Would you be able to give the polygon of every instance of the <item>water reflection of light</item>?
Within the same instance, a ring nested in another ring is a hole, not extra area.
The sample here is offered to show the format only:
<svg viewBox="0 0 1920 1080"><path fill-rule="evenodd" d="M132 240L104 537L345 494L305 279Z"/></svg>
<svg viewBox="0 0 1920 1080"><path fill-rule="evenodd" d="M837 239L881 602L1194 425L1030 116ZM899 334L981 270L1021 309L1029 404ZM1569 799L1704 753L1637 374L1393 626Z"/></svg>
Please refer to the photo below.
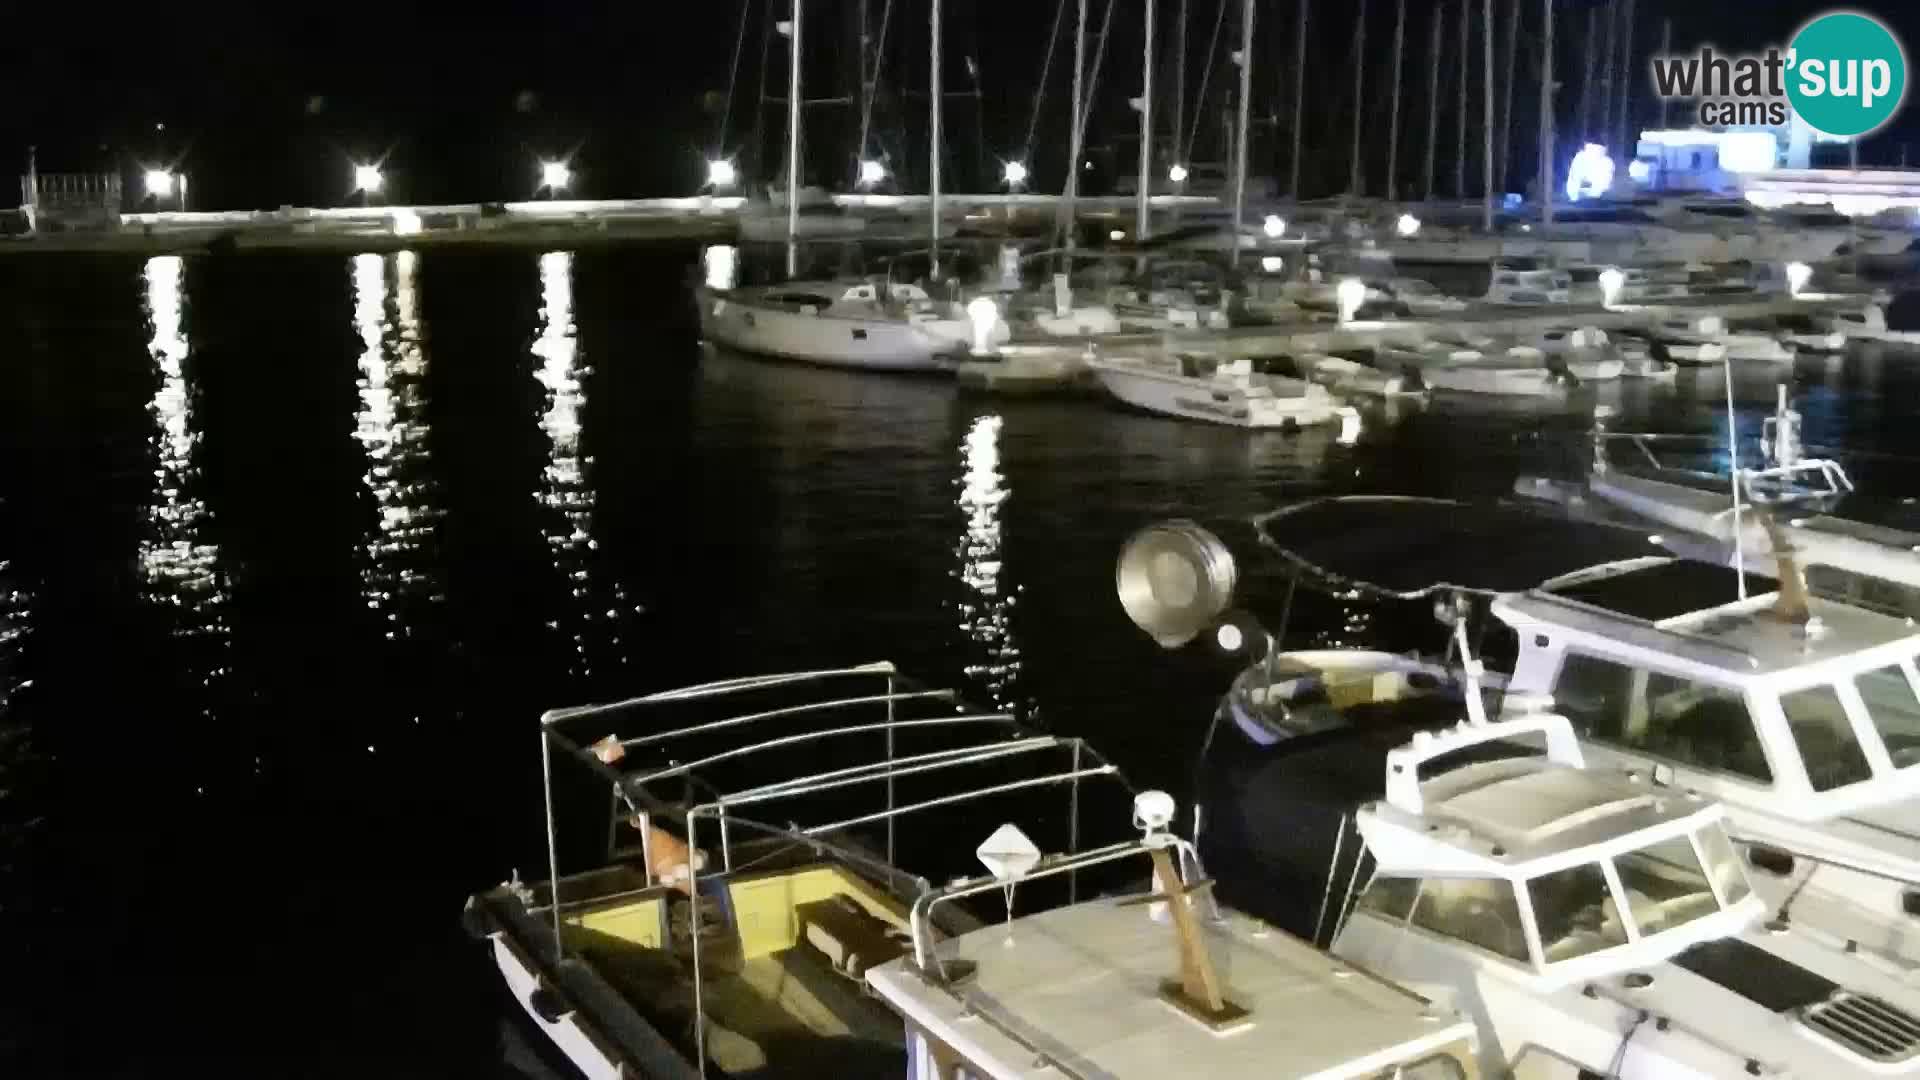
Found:
<svg viewBox="0 0 1920 1080"><path fill-rule="evenodd" d="M140 552L140 565L148 586L162 602L196 611L215 600L217 547L201 539L209 516L204 501L188 491L195 477L194 451L199 435L192 418L192 405L183 365L191 349L184 330L183 262L179 256L160 256L149 259L144 270L147 309L152 335L148 347L159 376L159 385L147 409L154 421L155 493L148 511L149 530Z"/></svg>
<svg viewBox="0 0 1920 1080"><path fill-rule="evenodd" d="M738 249L731 245L713 245L704 249L702 254L704 270L704 278L707 288L715 290L730 290L736 286L738 275Z"/></svg>
<svg viewBox="0 0 1920 1080"><path fill-rule="evenodd" d="M355 255L352 264L355 324L364 347L359 359L358 398L355 433L366 455L365 484L376 503L376 527L366 546L367 561L362 572L363 598L370 609L383 612L388 639L398 638L407 626L394 600L430 589L428 577L419 569L416 557L432 527L432 514L421 474L427 453L424 392L426 365L419 320L415 278L416 257L411 251L393 255L393 286L390 292L386 257L375 254Z"/></svg>
<svg viewBox="0 0 1920 1080"><path fill-rule="evenodd" d="M1003 419L997 415L977 417L961 445L963 466L958 503L967 516L966 529L957 550L959 565L957 575L968 591L958 606L961 632L981 647L980 660L965 667L966 674L980 680L994 705L1005 708L1008 688L1020 669L1019 652L1011 633L1011 617L1018 589L1008 587L1002 580L1000 507L1010 494L1000 467L999 438Z"/></svg>
<svg viewBox="0 0 1920 1080"><path fill-rule="evenodd" d="M585 398L581 379L587 373L580 361L573 310L572 254L564 251L542 254L539 265L543 300L539 330L530 349L540 362L535 373L546 395L541 427L550 443L543 485L535 497L557 514L557 526L548 530L548 544L558 571L582 620L566 630L578 675L586 675L586 623L594 618L588 579L587 554L596 547L591 536L592 502L584 473L590 462L580 451L581 413Z"/></svg>

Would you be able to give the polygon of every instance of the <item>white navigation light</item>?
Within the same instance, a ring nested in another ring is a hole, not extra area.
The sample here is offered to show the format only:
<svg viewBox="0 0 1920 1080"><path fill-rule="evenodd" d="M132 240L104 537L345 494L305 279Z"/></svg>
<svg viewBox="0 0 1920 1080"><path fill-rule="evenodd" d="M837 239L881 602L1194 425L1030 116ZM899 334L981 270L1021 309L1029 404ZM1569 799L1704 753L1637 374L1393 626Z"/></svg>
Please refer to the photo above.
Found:
<svg viewBox="0 0 1920 1080"><path fill-rule="evenodd" d="M972 331L973 352L984 353L990 350L994 331L1000 318L998 307L990 297L980 296L968 302L965 309Z"/></svg>
<svg viewBox="0 0 1920 1080"><path fill-rule="evenodd" d="M1785 269L1787 283L1790 296L1797 298L1803 291L1810 280L1813 272L1811 267L1807 263L1795 261L1788 263Z"/></svg>
<svg viewBox="0 0 1920 1080"><path fill-rule="evenodd" d="M875 186L885 181L888 175L888 170L881 162L874 160L863 160L860 165L859 178L860 183L865 186Z"/></svg>
<svg viewBox="0 0 1920 1080"><path fill-rule="evenodd" d="M564 161L543 161L540 166L542 186L550 190L557 191L567 188L571 180L571 170Z"/></svg>
<svg viewBox="0 0 1920 1080"><path fill-rule="evenodd" d="M354 166L353 174L355 190L371 194L381 191L384 181L382 170L375 164L359 164Z"/></svg>
<svg viewBox="0 0 1920 1080"><path fill-rule="evenodd" d="M1125 230L1115 229L1110 231L1109 236L1110 240L1115 241L1123 241L1126 237Z"/></svg>
<svg viewBox="0 0 1920 1080"><path fill-rule="evenodd" d="M1344 278L1337 284L1336 289L1340 321L1344 323L1352 321L1363 303L1365 298L1366 288L1363 282L1355 278Z"/></svg>
<svg viewBox="0 0 1920 1080"><path fill-rule="evenodd" d="M976 851L977 858L995 878L1003 882L1015 881L1024 876L1041 860L1041 854L1030 838L1014 824L1008 823L999 827Z"/></svg>
<svg viewBox="0 0 1920 1080"><path fill-rule="evenodd" d="M1263 223L1263 233L1270 239L1278 239L1285 233L1286 223L1282 216L1269 214L1265 217Z"/></svg>
<svg viewBox="0 0 1920 1080"><path fill-rule="evenodd" d="M1574 157L1570 164L1565 188L1569 200L1574 201L1587 197L1603 196L1612 187L1615 169L1614 163L1603 146L1588 142Z"/></svg>
<svg viewBox="0 0 1920 1080"><path fill-rule="evenodd" d="M1419 232L1422 223L1417 217L1409 213L1402 213L1396 223L1396 229L1399 235L1404 238L1411 238Z"/></svg>
<svg viewBox="0 0 1920 1080"><path fill-rule="evenodd" d="M713 159L708 162L707 184L717 189L732 187L737 182L738 176L736 167L732 161L727 159Z"/></svg>
<svg viewBox="0 0 1920 1080"><path fill-rule="evenodd" d="M1168 179L1175 184L1184 184L1188 178L1190 172L1184 164L1175 163L1168 169Z"/></svg>
<svg viewBox="0 0 1920 1080"><path fill-rule="evenodd" d="M1608 267L1598 275L1598 282L1602 291L1603 306L1611 308L1616 304L1625 284L1625 274L1617 268Z"/></svg>
<svg viewBox="0 0 1920 1080"><path fill-rule="evenodd" d="M1284 268L1284 261L1281 256L1262 256L1261 265L1263 272L1270 273L1280 273Z"/></svg>
<svg viewBox="0 0 1920 1080"><path fill-rule="evenodd" d="M158 198L163 198L171 195L174 183L173 174L167 171L155 169L146 171L144 175L145 188L148 195Z"/></svg>
<svg viewBox="0 0 1920 1080"><path fill-rule="evenodd" d="M1026 182L1028 175L1027 167L1021 161L1008 161L1003 164L1003 180L1011 187L1018 188Z"/></svg>
<svg viewBox="0 0 1920 1080"><path fill-rule="evenodd" d="M1135 827L1150 835L1163 832L1170 826L1177 811L1177 806L1172 796L1162 790L1147 790L1135 797L1133 809L1133 823Z"/></svg>

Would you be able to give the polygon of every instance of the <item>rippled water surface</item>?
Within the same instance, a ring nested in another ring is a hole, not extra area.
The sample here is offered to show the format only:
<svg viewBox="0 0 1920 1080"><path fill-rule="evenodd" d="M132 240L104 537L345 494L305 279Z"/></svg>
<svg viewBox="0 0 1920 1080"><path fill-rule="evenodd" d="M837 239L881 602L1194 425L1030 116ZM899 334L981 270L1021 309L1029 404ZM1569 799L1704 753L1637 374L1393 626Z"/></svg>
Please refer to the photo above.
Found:
<svg viewBox="0 0 1920 1080"><path fill-rule="evenodd" d="M850 375L702 352L684 287L696 250L601 253L14 260L0 265L0 936L0 1064L9 1075L511 1076L529 1065L488 964L456 927L464 896L543 861L535 720L541 709L727 674L883 658L1094 742L1139 782L1182 790L1225 668L1200 656L1163 654L1127 624L1112 596L1113 558L1129 530L1161 516L1195 516L1245 540L1244 518L1287 497L1347 490L1497 496L1521 472L1576 462L1596 402L1619 410L1612 427L1713 434L1725 450L1719 374L1581 392L1565 410L1525 410L1447 401L1368 417L1353 446L1327 432L1252 435L1125 413L1091 398L1012 400L970 395L941 380ZM1810 442L1856 447L1855 479L1896 497L1911 491L1920 359L1858 352L1840 361L1803 361L1792 376ZM1381 613L1302 595L1288 641L1371 641ZM1736 388L1747 434L1772 404L1772 377L1742 373ZM1254 567L1253 595L1271 603L1279 581Z"/></svg>

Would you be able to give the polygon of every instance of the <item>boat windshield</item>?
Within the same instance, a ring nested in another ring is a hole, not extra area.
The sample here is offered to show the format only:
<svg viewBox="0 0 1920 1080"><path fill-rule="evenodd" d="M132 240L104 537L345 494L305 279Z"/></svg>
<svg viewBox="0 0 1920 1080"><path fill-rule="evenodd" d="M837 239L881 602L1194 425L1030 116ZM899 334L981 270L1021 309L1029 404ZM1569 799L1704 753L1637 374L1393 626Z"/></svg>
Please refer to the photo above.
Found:
<svg viewBox="0 0 1920 1080"><path fill-rule="evenodd" d="M1501 879L1376 878L1358 902L1363 911L1515 961L1545 967L1669 932L1744 900L1751 892L1734 848L1717 822L1690 834L1673 836L1621 853L1533 876L1516 887ZM1527 941L1519 905L1531 903L1538 945Z"/></svg>
<svg viewBox="0 0 1920 1080"><path fill-rule="evenodd" d="M1848 684L1857 696L1872 735L1880 740L1892 767L1900 770L1920 763L1920 703L1906 663L1897 663L1861 672L1833 684L1821 684L1779 695L1779 703L1814 790L1825 791L1872 779L1873 767L1850 715Z"/></svg>

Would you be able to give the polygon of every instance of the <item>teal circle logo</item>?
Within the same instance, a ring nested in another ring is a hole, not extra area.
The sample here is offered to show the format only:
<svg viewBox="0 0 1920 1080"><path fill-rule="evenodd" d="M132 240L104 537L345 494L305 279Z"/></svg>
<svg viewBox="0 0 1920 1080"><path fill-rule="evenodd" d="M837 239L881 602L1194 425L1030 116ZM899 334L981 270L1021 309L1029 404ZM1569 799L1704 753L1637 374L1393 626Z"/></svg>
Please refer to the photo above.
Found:
<svg viewBox="0 0 1920 1080"><path fill-rule="evenodd" d="M1901 43L1884 24L1870 16L1849 11L1822 15L1802 27L1790 44L1787 95L1796 113L1815 130L1835 137L1866 135L1884 125L1902 105L1906 88L1906 60Z"/></svg>

